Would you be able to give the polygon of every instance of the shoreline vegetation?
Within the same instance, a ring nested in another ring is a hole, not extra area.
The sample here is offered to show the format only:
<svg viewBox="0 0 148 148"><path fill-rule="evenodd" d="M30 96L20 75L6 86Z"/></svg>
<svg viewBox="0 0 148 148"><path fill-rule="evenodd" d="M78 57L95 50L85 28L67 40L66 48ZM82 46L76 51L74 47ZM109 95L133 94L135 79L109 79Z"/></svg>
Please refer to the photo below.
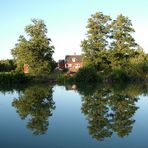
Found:
<svg viewBox="0 0 148 148"><path fill-rule="evenodd" d="M84 84L85 85L90 84L94 85L100 83L116 84L117 83L148 83L148 78L138 76L132 77L123 74L121 75L120 73L115 75L109 75L108 77L104 76L102 76L96 73L91 71L91 73L87 72L88 73L81 74L81 70L83 71L83 69L80 69L80 72L79 72L72 76L68 76L66 73L60 72L55 72L48 76L44 77L35 77L28 75L30 74L19 73L14 71L10 72L1 72L0 75L0 84L1 86L6 85L26 85L34 83L41 83L54 85L55 84L64 85L68 85L68 84L72 85L73 84L80 85Z"/></svg>
<svg viewBox="0 0 148 148"><path fill-rule="evenodd" d="M32 19L32 24L26 26L25 29L26 35L28 36L27 40L24 35L20 35L18 41L15 46L11 51L14 60L0 60L0 85L9 84L21 84L34 83L38 82L56 84L54 83L63 84L69 83L78 84L85 84L103 82L107 83L130 82L148 82L148 54L146 54L141 46L137 44L133 36L134 31L131 21L128 17L123 16L122 14L118 15L116 19L112 19L109 15L104 15L101 11L91 15L89 19L86 27L87 31L85 39L81 42L83 67L79 69L77 73L70 77L66 72L56 70L57 64L52 57L54 52L54 46L50 43L52 43L51 39L47 37L47 29L45 24L43 20ZM28 65L28 72L24 73L24 65Z"/></svg>

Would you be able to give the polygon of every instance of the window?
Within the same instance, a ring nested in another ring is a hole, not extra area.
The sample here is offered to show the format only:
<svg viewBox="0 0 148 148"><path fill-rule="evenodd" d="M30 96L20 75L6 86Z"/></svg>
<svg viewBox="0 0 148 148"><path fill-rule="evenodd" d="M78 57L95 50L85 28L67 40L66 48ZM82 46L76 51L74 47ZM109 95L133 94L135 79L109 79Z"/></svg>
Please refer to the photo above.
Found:
<svg viewBox="0 0 148 148"><path fill-rule="evenodd" d="M72 66L72 64L68 64L68 67L71 68Z"/></svg>
<svg viewBox="0 0 148 148"><path fill-rule="evenodd" d="M76 69L80 68L80 64L75 64L75 68L78 68Z"/></svg>
<svg viewBox="0 0 148 148"><path fill-rule="evenodd" d="M76 58L72 58L72 62L75 62L76 60Z"/></svg>

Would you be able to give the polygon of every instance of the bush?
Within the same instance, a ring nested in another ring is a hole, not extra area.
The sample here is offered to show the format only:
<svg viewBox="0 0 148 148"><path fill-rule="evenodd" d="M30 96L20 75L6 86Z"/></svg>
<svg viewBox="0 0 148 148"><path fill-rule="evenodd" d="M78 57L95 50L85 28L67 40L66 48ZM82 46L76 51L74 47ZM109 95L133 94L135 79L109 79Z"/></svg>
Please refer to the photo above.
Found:
<svg viewBox="0 0 148 148"><path fill-rule="evenodd" d="M6 73L2 72L4 73L0 73L0 84L5 84L20 83L26 83L32 79L30 77L25 75L26 74L21 73L11 72L4 72Z"/></svg>
<svg viewBox="0 0 148 148"><path fill-rule="evenodd" d="M97 72L94 67L90 66L88 66L86 67L80 68L78 72L76 73L75 77L75 81L78 82L86 82L84 83L93 82L97 82L99 79L99 75L98 77Z"/></svg>
<svg viewBox="0 0 148 148"><path fill-rule="evenodd" d="M125 73L127 72L121 69L116 69L114 70L113 71L111 75L111 79L121 81L127 81L129 78L127 73Z"/></svg>
<svg viewBox="0 0 148 148"><path fill-rule="evenodd" d="M8 72L12 71L16 69L16 65L14 61L12 60L1 60L0 63L0 72Z"/></svg>
<svg viewBox="0 0 148 148"><path fill-rule="evenodd" d="M143 62L140 66L142 75L144 78L147 78L148 72L148 61Z"/></svg>

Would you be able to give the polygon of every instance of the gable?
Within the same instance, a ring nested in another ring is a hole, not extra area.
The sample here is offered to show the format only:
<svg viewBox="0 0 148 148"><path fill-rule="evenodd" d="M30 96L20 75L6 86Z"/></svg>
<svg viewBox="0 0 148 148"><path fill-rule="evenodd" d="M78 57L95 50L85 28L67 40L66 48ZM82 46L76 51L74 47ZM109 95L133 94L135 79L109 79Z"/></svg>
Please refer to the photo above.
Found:
<svg viewBox="0 0 148 148"><path fill-rule="evenodd" d="M74 62L80 62L78 63L82 62L81 55L68 55L65 57L65 61L69 63Z"/></svg>

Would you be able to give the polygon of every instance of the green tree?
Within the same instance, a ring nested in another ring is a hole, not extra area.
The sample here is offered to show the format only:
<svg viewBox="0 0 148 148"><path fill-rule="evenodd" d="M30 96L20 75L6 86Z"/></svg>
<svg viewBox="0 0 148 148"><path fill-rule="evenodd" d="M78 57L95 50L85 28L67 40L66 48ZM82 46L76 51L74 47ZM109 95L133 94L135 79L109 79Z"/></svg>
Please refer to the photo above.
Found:
<svg viewBox="0 0 148 148"><path fill-rule="evenodd" d="M116 20L112 20L110 16L105 15L100 12L98 12L94 14L88 19L87 30L86 38L81 42L82 52L83 50L83 56L84 66L90 65L94 67L101 74L106 78L111 78L115 77L115 79L121 80L122 78L123 77L129 80L129 78L135 77L147 77L147 56L144 52L144 51L136 42L133 36L133 34L135 31L129 18L122 15L117 16Z"/></svg>
<svg viewBox="0 0 148 148"><path fill-rule="evenodd" d="M28 36L27 39L23 36L21 35L18 40L18 43L16 44L14 49L12 49L12 54L14 58L16 61L17 67L19 71L22 71L24 64L28 64L29 66L29 71L30 75L39 76L43 75L47 75L51 72L52 68L53 61L52 56L54 51L54 47L51 44L51 38L50 40L47 36L47 30L46 26L42 20L33 19L31 24L25 27L25 31Z"/></svg>
<svg viewBox="0 0 148 148"><path fill-rule="evenodd" d="M131 66L129 70L128 69L128 74L132 76L139 77L139 78L141 77L143 79L147 79L148 73L148 62L145 52L144 54L144 50L143 48L139 46L137 51L135 55L133 55L135 56L131 58L129 62Z"/></svg>
<svg viewBox="0 0 148 148"><path fill-rule="evenodd" d="M87 66L83 68L80 68L78 72L76 73L75 78L76 82L77 82L81 83L79 82L86 83L92 83L93 82L94 83L98 81L99 80L98 76L99 77L97 74L96 70L92 67L91 66Z"/></svg>
<svg viewBox="0 0 148 148"><path fill-rule="evenodd" d="M91 16L88 20L86 39L84 39L81 43L81 48L82 46L84 64L88 65L92 65L99 71L104 71L105 69L109 70L109 67L110 61L108 61L108 44L109 46L108 40L110 32L110 24L111 20L110 16L104 15L103 13L99 12L95 13L97 14L91 15Z"/></svg>
<svg viewBox="0 0 148 148"><path fill-rule="evenodd" d="M0 72L8 72L12 71L16 69L16 65L14 60L6 59L8 60L1 60L0 63Z"/></svg>
<svg viewBox="0 0 148 148"><path fill-rule="evenodd" d="M111 47L110 45L111 52L110 57L112 58L111 61L112 61L111 63L112 69L118 69L122 68L124 69L126 65L128 68L129 60L134 57L138 54L137 49L138 51L138 45L135 41L135 40L132 35L135 31L133 28L131 21L129 18L122 15L119 15L116 20L112 21L111 28L111 37L110 35L111 41Z"/></svg>

